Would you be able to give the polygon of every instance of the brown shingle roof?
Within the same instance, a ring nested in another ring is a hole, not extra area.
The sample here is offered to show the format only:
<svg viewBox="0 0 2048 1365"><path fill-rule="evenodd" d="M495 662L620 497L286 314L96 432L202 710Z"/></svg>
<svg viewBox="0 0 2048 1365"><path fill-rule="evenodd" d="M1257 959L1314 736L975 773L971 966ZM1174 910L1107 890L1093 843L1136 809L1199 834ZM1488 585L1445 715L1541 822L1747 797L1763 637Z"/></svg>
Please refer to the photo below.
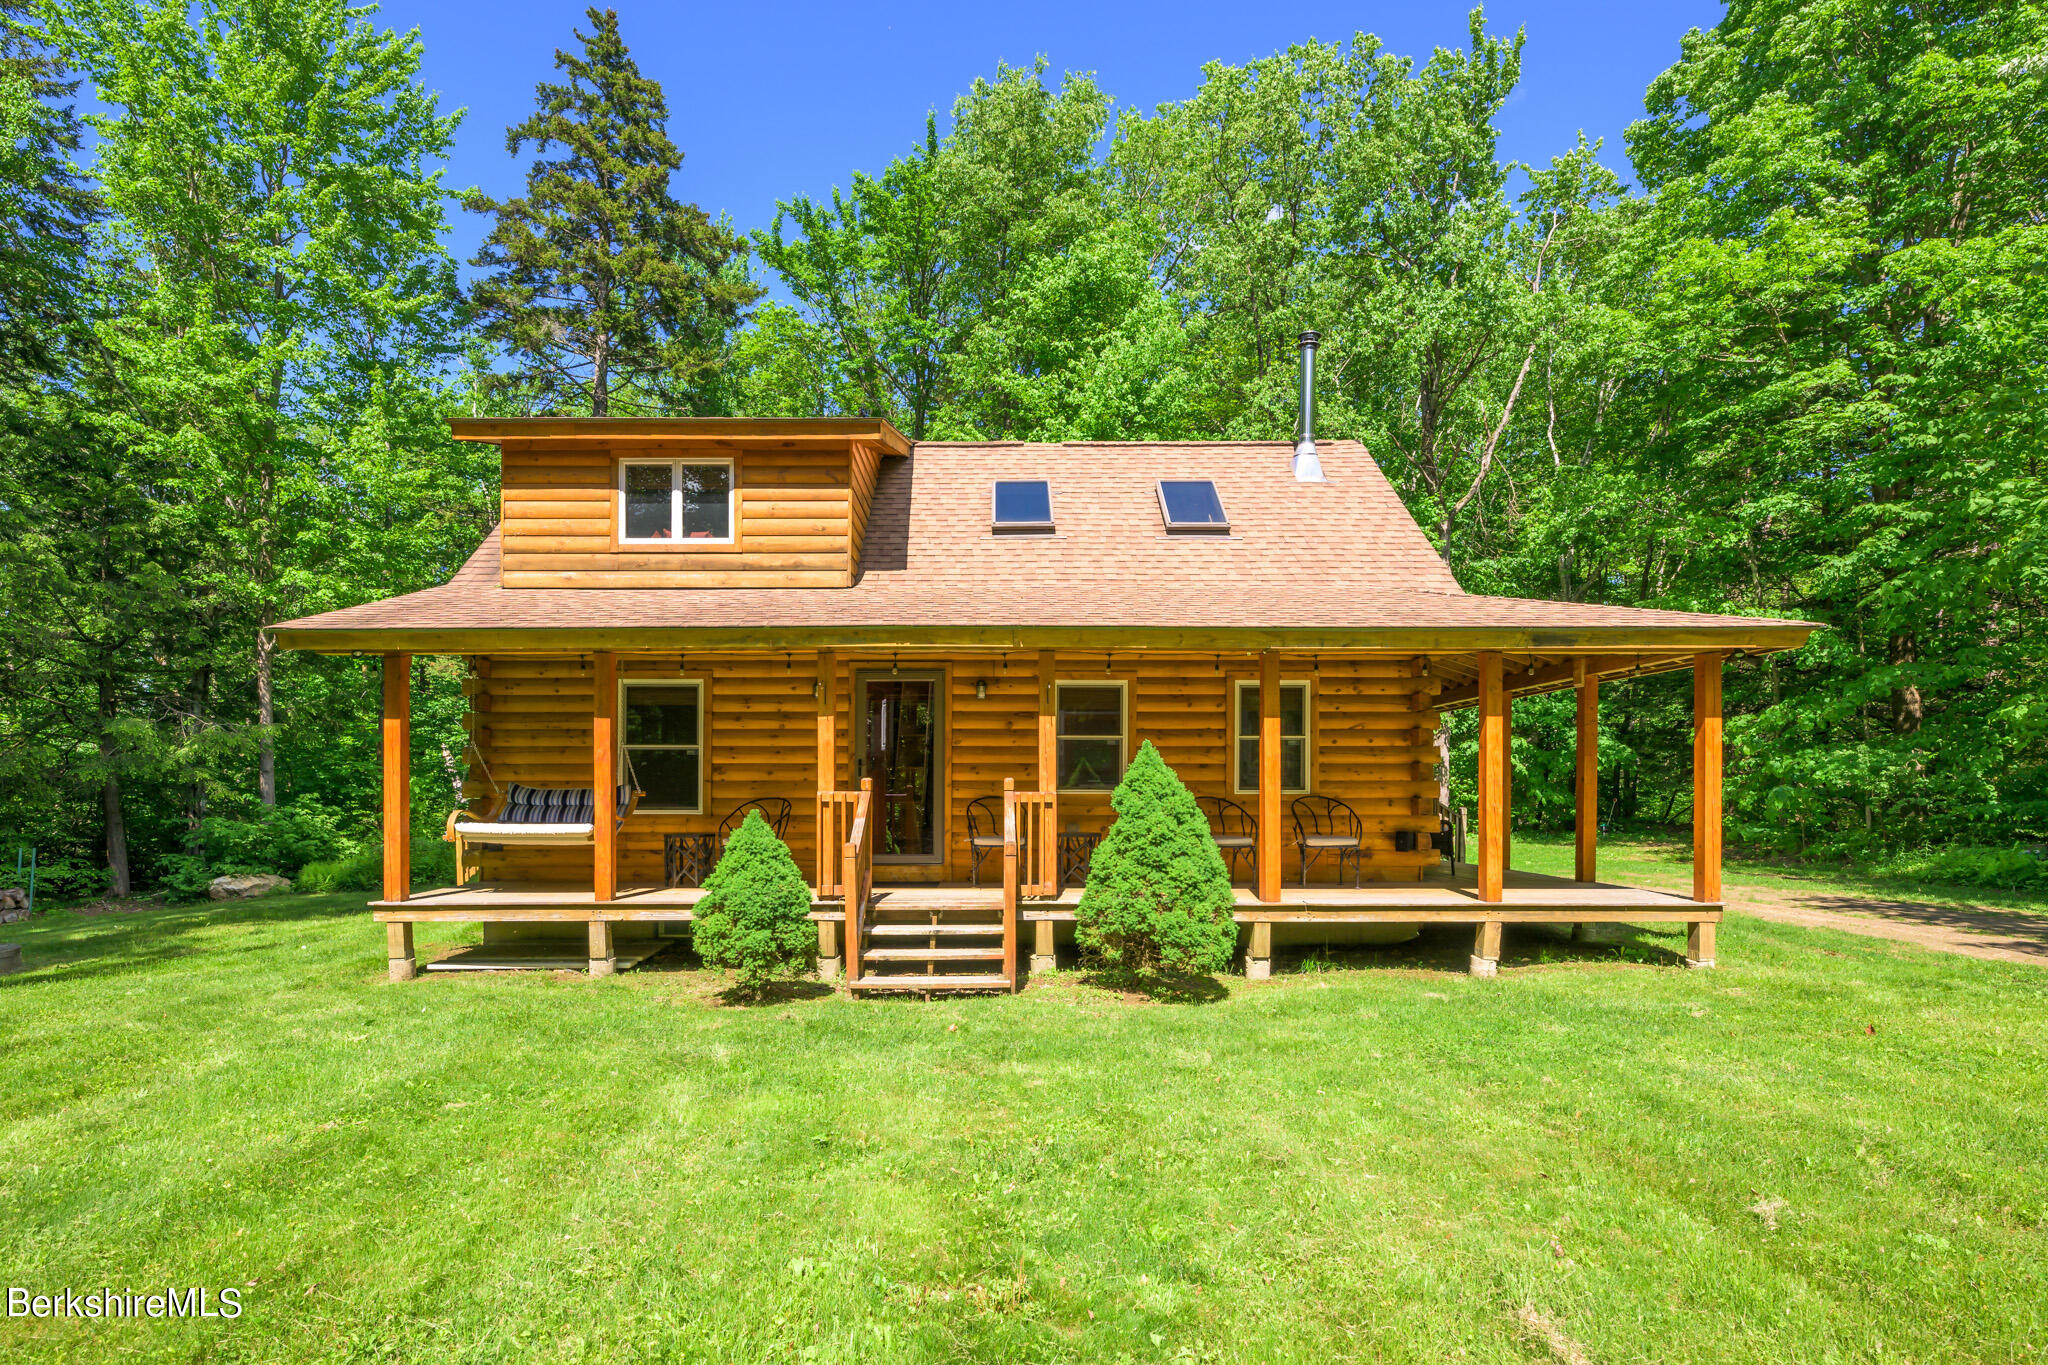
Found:
<svg viewBox="0 0 2048 1365"><path fill-rule="evenodd" d="M630 632L637 643L684 645L701 635L791 629L803 644L956 637L986 642L993 632L1089 632L1162 645L1193 634L1243 631L1347 643L1423 649L1422 633L1451 632L1445 647L1494 648L1478 636L1596 632L1601 646L1642 638L1677 647L1674 633L1722 639L1731 646L1769 647L1764 637L1809 630L1805 623L1467 595L1439 559L1372 458L1357 442L1320 442L1326 484L1296 483L1288 444L921 443L909 457L886 459L879 477L858 582L849 588L624 589L502 589L495 531L446 586L289 622L279 628L285 645L304 648L378 648L367 636L392 636L382 647L404 648L394 633L546 632L557 648L563 632ZM1057 531L1050 537L994 536L989 531L990 485L997 478L1047 478L1052 484ZM1232 524L1229 536L1167 534L1154 491L1160 478L1213 478Z"/></svg>

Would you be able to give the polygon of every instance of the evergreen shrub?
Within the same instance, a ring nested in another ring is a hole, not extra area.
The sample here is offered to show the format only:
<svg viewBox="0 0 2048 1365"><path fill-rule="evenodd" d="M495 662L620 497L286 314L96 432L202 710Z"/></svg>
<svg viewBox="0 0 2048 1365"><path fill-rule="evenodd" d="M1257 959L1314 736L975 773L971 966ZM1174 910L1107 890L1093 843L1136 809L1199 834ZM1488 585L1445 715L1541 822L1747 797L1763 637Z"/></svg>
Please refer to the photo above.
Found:
<svg viewBox="0 0 2048 1365"><path fill-rule="evenodd" d="M735 993L744 998L758 998L773 977L806 970L813 962L817 940L810 918L811 888L785 844L755 808L731 836L717 866L704 883L704 895L697 905L693 934L696 949L705 962L736 974Z"/></svg>
<svg viewBox="0 0 2048 1365"><path fill-rule="evenodd" d="M1077 942L1084 954L1112 976L1132 978L1152 973L1198 975L1219 973L1230 965L1238 939L1229 873L1198 804L1149 740L1136 753L1110 801L1116 818L1095 851L1077 913Z"/></svg>

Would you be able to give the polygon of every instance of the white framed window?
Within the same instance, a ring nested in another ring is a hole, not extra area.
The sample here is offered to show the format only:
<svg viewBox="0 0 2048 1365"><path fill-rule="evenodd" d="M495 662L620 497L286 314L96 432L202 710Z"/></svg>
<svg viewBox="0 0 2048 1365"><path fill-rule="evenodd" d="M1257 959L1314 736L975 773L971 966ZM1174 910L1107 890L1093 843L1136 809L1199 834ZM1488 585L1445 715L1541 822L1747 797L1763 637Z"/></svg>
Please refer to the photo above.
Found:
<svg viewBox="0 0 2048 1365"><path fill-rule="evenodd" d="M1308 681L1282 681L1279 686L1281 788L1284 794L1295 795L1308 793L1312 692ZM1260 687L1258 681L1241 679L1236 682L1233 791L1240 794L1256 793L1259 783Z"/></svg>
<svg viewBox="0 0 2048 1365"><path fill-rule="evenodd" d="M703 810L703 777L704 689L701 680L630 679L620 681L620 717L621 775L634 777L643 793L637 810L648 812L699 813Z"/></svg>
<svg viewBox="0 0 2048 1365"><path fill-rule="evenodd" d="M667 545L683 542L717 545L734 543L736 523L735 470L732 459L627 459L619 461L619 522L617 533L620 544Z"/></svg>
<svg viewBox="0 0 2048 1365"><path fill-rule="evenodd" d="M1121 778L1126 760L1127 688L1122 680L1108 680L1100 682L1055 682L1057 789L1062 792L1110 792Z"/></svg>

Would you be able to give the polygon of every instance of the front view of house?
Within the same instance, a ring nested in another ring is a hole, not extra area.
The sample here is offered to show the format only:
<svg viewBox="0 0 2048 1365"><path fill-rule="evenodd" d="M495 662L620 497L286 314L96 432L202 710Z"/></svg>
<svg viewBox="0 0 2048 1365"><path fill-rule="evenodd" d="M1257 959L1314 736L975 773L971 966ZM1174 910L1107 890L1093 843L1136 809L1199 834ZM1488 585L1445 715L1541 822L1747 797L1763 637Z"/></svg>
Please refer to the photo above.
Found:
<svg viewBox="0 0 2048 1365"><path fill-rule="evenodd" d="M1123 765L1149 739L1197 797L1235 877L1249 974L1269 972L1275 938L1381 942L1427 922L1475 925L1474 971L1492 971L1505 922L1683 921L1692 962L1711 963L1720 898L1720 676L1727 654L1797 648L1813 627L1805 623L1467 595L1459 588L1367 451L1355 443L915 443L877 420L544 419L456 421L454 436L502 449L502 524L445 586L283 624L283 648L384 655L385 890L373 913L388 926L393 977L413 974L413 922L483 921L486 946L548 948L605 973L684 931L723 836L750 807L763 810L813 877L821 960L857 990L1014 989L1025 933L1033 967L1057 960ZM1600 679L1680 668L1695 673L1696 885L1691 899L1599 882L1595 876L1595 719ZM417 654L461 655L470 670L468 809L451 818L460 885L409 891L409 676ZM1511 698L1570 686L1579 693L1579 845L1575 880L1507 871ZM1466 704L1481 708L1480 797L1471 863L1448 861L1438 765L1439 715Z"/></svg>

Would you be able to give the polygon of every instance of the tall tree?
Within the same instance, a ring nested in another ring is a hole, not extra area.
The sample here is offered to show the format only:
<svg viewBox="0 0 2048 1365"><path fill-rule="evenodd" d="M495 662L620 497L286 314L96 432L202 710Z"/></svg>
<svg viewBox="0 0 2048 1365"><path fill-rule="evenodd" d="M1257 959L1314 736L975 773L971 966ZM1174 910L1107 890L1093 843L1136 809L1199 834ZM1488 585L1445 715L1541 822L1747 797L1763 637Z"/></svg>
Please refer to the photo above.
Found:
<svg viewBox="0 0 2048 1365"><path fill-rule="evenodd" d="M659 83L642 75L620 35L616 11L591 9L589 33L575 32L583 55L557 50L554 64L568 79L537 85L538 112L507 132L507 150L516 157L530 143L539 155L527 172L527 195L501 202L473 194L466 205L497 220L472 264L492 272L475 284L472 299L487 336L509 350L538 411L580 408L597 417L628 410L699 412L710 403L729 335L760 291L746 275L746 241L697 207L674 199L668 184L684 158L666 131L668 108Z"/></svg>
<svg viewBox="0 0 2048 1365"><path fill-rule="evenodd" d="M368 9L339 0L204 0L200 3L81 0L62 11L55 31L112 112L94 117L102 189L111 212L99 271L107 298L98 338L111 356L118 390L94 417L101 439L137 451L170 472L155 497L200 555L180 573L196 616L189 695L205 699L223 675L253 682L260 801L275 804L276 661L268 626L297 607L321 602L319 569L344 526L325 512L350 479L351 431L393 408L408 409L439 368L454 339L453 268L441 245L444 195L427 163L445 154L456 126L419 82L419 40L371 27Z"/></svg>
<svg viewBox="0 0 2048 1365"><path fill-rule="evenodd" d="M2048 12L2037 5L1963 2L1872 9L1854 0L1737 0L1714 31L1686 35L1678 62L1650 87L1647 118L1629 129L1630 152L1654 199L1641 264L1656 277L1640 448L1657 473L1681 489L1686 566L1671 595L1807 614L1837 627L1776 674L1790 688L1753 724L1751 810L1858 830L1883 818L1893 841L2048 826L2048 722L2038 703L2047 685L2048 432L2040 399L2048 376Z"/></svg>

